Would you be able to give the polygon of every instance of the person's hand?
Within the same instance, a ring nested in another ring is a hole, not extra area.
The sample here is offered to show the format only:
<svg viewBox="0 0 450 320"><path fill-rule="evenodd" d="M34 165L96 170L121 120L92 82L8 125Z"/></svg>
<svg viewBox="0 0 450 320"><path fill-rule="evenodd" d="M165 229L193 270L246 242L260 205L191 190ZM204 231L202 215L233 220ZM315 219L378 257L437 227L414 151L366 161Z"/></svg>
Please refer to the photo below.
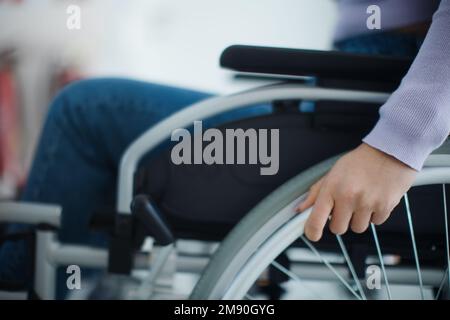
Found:
<svg viewBox="0 0 450 320"><path fill-rule="evenodd" d="M312 212L305 225L305 235L312 241L317 241L321 238L324 227L331 214L331 219L329 227L332 233L340 235L344 234L350 225L353 232L360 233L364 232L371 222L378 225L386 221L392 211L412 184L417 173L418 172L391 156L363 143L358 147L340 158L330 171L321 179L312 186L307 197L296 209L301 212L314 205Z"/></svg>

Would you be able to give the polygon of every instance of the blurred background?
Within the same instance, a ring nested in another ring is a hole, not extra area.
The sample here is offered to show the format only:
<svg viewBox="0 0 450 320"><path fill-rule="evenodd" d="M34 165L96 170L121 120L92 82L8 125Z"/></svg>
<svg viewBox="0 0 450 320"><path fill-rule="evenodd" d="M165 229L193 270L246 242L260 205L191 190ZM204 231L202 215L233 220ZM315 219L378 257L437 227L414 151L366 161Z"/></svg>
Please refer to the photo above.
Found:
<svg viewBox="0 0 450 320"><path fill-rule="evenodd" d="M335 20L335 6L333 0L229 0L225 1L195 0L176 1L172 0L0 0L0 199L13 198L24 183L43 121L50 101L59 89L70 82L89 77L129 77L149 81L187 87L221 94L244 89L256 85L248 80L234 81L226 71L220 69L218 63L220 54L224 48L232 44L246 44L315 49L329 49ZM80 28L70 29L67 25L68 20L73 14L72 5L79 7Z"/></svg>

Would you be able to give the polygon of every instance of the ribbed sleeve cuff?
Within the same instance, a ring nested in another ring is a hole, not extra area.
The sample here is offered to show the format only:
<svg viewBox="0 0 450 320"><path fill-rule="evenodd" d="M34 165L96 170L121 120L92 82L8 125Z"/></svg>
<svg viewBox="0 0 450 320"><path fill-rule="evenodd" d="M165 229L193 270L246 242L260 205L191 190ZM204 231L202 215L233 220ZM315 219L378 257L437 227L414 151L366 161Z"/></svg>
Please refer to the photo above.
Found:
<svg viewBox="0 0 450 320"><path fill-rule="evenodd" d="M403 132L399 128L392 124L386 119L380 119L372 130L363 140L363 142L381 151L394 157L417 171L421 170L425 161L429 154L433 151L434 147L423 143L419 143L413 139L411 135L407 132Z"/></svg>

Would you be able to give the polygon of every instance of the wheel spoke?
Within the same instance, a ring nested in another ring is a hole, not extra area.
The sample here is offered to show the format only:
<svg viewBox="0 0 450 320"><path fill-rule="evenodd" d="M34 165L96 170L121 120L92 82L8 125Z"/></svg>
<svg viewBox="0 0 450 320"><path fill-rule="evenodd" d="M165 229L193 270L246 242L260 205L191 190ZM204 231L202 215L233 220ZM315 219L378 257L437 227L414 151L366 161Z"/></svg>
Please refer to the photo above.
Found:
<svg viewBox="0 0 450 320"><path fill-rule="evenodd" d="M357 286L358 290L360 293L363 300L367 300L367 298L363 289L359 278L358 278L356 273L352 262L349 256L346 248L341 236L337 235L336 236L336 237L344 257L346 261L354 281Z"/></svg>
<svg viewBox="0 0 450 320"><path fill-rule="evenodd" d="M445 184L442 185L443 197L444 210L445 230L446 245L447 265L447 271L448 287L450 291L450 252L449 245L450 247L449 236L449 230L448 217L447 210L446 197L446 193Z"/></svg>
<svg viewBox="0 0 450 320"><path fill-rule="evenodd" d="M408 221L409 229L412 243L415 262L417 271L418 279L420 287L420 291L422 300L424 300L424 294L422 276L420 268L420 264L418 254L415 238L415 235L413 227L412 218L409 201L407 193L405 193L404 198L404 199Z"/></svg>
<svg viewBox="0 0 450 320"><path fill-rule="evenodd" d="M256 300L253 296L247 293L245 296L245 299L250 300Z"/></svg>
<svg viewBox="0 0 450 320"><path fill-rule="evenodd" d="M447 267L447 269L444 273L444 275L440 283L440 284L437 294L436 292L435 300L437 300L440 296L440 294L443 288L448 277L449 267Z"/></svg>
<svg viewBox="0 0 450 320"><path fill-rule="evenodd" d="M300 237L303 241L318 258L333 272L342 283L357 299L362 300L361 296L355 291L352 287L342 276L328 261L328 260L323 257L317 250L304 236L300 236Z"/></svg>
<svg viewBox="0 0 450 320"><path fill-rule="evenodd" d="M277 262L275 261L274 261L270 264L273 266L281 272L283 273L291 279L297 282L302 282L305 287L313 293L316 298L320 298L320 295L314 290L310 287L305 285L304 281L295 273L286 268Z"/></svg>
<svg viewBox="0 0 450 320"><path fill-rule="evenodd" d="M379 243L377 234L375 226L372 222L371 224L371 228L375 243L378 256L382 270L388 296L388 299L391 300L392 298L390 287L387 276L383 258L380 245Z"/></svg>

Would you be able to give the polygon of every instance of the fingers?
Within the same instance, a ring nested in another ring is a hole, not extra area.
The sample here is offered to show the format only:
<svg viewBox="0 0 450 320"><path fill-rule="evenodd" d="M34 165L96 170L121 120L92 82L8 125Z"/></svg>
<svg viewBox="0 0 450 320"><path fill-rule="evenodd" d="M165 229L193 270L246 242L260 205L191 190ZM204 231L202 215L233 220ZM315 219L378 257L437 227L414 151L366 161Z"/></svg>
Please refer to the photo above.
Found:
<svg viewBox="0 0 450 320"><path fill-rule="evenodd" d="M322 236L323 230L330 214L333 208L333 200L330 194L325 190L321 190L314 205L312 212L306 223L305 228L305 233L308 239L312 241L318 241Z"/></svg>
<svg viewBox="0 0 450 320"><path fill-rule="evenodd" d="M371 221L375 224L380 224L386 221L395 205L411 185L417 172L390 156L367 145L363 144L340 158L334 165L323 180L313 186L305 200L297 207L297 211L303 211L309 207L313 206L311 214L306 222L305 229L306 236L312 241L317 241L322 237L323 229L331 213L330 230L336 234L344 234L349 227L356 233L364 232L369 226Z"/></svg>
<svg viewBox="0 0 450 320"><path fill-rule="evenodd" d="M320 191L323 179L323 178L318 181L312 186L311 186L307 196L296 208L296 212L300 213L309 208L314 204Z"/></svg>
<svg viewBox="0 0 450 320"><path fill-rule="evenodd" d="M366 231L371 221L372 213L370 210L366 211L361 210L356 212L355 213L351 219L351 230L356 233L362 233Z"/></svg>
<svg viewBox="0 0 450 320"><path fill-rule="evenodd" d="M352 218L354 207L353 209L352 203L345 201L335 201L333 209L331 221L329 227L331 232L337 235L342 235L347 231L349 224Z"/></svg>
<svg viewBox="0 0 450 320"><path fill-rule="evenodd" d="M380 225L384 223L388 218L390 214L391 210L380 210L373 213L370 221L376 225Z"/></svg>
<svg viewBox="0 0 450 320"><path fill-rule="evenodd" d="M296 207L297 212L301 212L313 206L312 212L305 225L305 234L308 239L312 241L317 241L321 239L323 231L329 217L331 216L329 227L330 231L337 235L341 235L347 232L349 228L356 233L364 233L367 229L372 221L376 226L384 223L388 218L392 210L395 205L391 205L393 199L389 199L381 192L374 196L368 196L367 188L356 185L350 181L345 181L345 177L335 176L329 174L317 182L312 186L305 200Z"/></svg>

